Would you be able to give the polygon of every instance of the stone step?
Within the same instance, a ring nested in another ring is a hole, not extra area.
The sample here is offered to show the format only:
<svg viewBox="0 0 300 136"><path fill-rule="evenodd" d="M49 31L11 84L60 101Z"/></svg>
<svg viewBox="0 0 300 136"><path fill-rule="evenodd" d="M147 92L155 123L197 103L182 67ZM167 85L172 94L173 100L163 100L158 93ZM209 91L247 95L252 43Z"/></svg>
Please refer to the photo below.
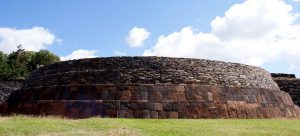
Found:
<svg viewBox="0 0 300 136"><path fill-rule="evenodd" d="M15 106L11 106L1 107L2 110L4 109L7 111L0 111L3 113L9 113L11 112L19 114L39 115L53 115L74 118L100 117L121 118L270 118L279 117L298 118L300 117L299 113L300 111L299 107L287 105L269 105L253 103L255 104L246 103L241 101L219 102L169 102L129 101L109 100L105 101L89 100L73 100L53 101L49 101L41 100L43 101L27 102L20 103Z"/></svg>

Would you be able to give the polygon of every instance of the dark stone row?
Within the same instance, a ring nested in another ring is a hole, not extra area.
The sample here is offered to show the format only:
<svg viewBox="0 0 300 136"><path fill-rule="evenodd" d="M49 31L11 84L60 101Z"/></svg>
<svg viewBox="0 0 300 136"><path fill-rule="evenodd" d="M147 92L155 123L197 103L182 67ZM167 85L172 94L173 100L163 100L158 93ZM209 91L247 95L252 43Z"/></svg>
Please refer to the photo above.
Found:
<svg viewBox="0 0 300 136"><path fill-rule="evenodd" d="M65 116L73 118L82 118L95 116L108 117L148 118L261 118L284 117L300 117L300 111L299 107L294 105L290 97L287 93L276 90L245 88L210 86L206 86L195 84L182 84L178 85L170 84L122 84L118 85L112 84L105 84L101 85L83 85L61 86L34 88L29 88L14 92L7 105L2 105L0 113L10 114L15 113L39 115L54 115ZM42 91L44 93L38 93Z"/></svg>
<svg viewBox="0 0 300 136"><path fill-rule="evenodd" d="M153 100L166 101L170 100L175 101L187 101L191 100L204 101L244 101L248 103L254 103L258 102L265 103L288 103L292 106L292 101L286 101L282 95L289 95L281 91L264 89L246 88L225 87L194 84L182 84L178 85L170 84L121 84L117 85L113 84L98 84L96 85L80 85L58 86L35 88L29 88L20 90L15 92L10 98L8 102L11 103L16 103L28 101L49 100L130 100L146 100L151 101Z"/></svg>
<svg viewBox="0 0 300 136"><path fill-rule="evenodd" d="M279 73L271 73L272 78L276 78L274 79L281 78L285 78L292 79L296 79L296 78L295 74L291 74Z"/></svg>
<svg viewBox="0 0 300 136"><path fill-rule="evenodd" d="M274 80L278 85L280 89L281 90L286 92L289 93L293 101L296 105L300 106L300 79L297 79L295 75L293 74L274 73L271 73L272 76Z"/></svg>
<svg viewBox="0 0 300 136"><path fill-rule="evenodd" d="M191 102L187 101L183 102L160 102L130 101L126 101L122 102L118 101L99 101L93 100L83 101L77 100L71 101L48 101L26 102L22 103L16 107L9 107L9 105L5 105L1 107L0 112L4 112L8 113L8 111L1 111L4 109L12 111L17 114L38 115L51 115L62 116L72 118L104 117L117 118L273 118L278 117L299 118L299 107L295 106L278 104L248 103L240 101L216 102ZM10 108L5 108L6 106Z"/></svg>
<svg viewBox="0 0 300 136"><path fill-rule="evenodd" d="M296 105L300 106L300 79L297 79L293 80L275 80L282 91L284 91L290 94L290 95L292 99Z"/></svg>

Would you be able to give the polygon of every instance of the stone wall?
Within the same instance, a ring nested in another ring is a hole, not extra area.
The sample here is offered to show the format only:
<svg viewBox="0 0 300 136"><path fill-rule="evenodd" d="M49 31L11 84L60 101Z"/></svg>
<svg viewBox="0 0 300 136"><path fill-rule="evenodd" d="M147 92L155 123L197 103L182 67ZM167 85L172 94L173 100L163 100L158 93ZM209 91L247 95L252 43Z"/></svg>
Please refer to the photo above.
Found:
<svg viewBox="0 0 300 136"><path fill-rule="evenodd" d="M82 118L95 116L108 117L145 118L262 118L287 117L300 118L300 108L293 103L289 94L281 91L268 72L258 67L251 66L235 63L195 59L155 57L111 57L109 58L103 58L85 59L62 62L43 67L33 72L31 76L25 81L23 88L13 93L6 104L0 107L0 113L5 114L17 113L35 115L53 115L64 116L74 118Z"/></svg>
<svg viewBox="0 0 300 136"><path fill-rule="evenodd" d="M300 79L297 79L295 75L293 74L272 73L272 76L275 82L277 82L277 83L281 90L286 92L290 94L292 99L296 105L300 106Z"/></svg>
<svg viewBox="0 0 300 136"><path fill-rule="evenodd" d="M17 80L5 81L1 81L0 79L0 105L6 101L12 92L13 92L21 88L23 81L24 80Z"/></svg>
<svg viewBox="0 0 300 136"><path fill-rule="evenodd" d="M108 117L135 118L261 118L284 117L300 117L300 108L294 105L289 95L285 92L274 90L246 88L211 86L192 84L179 84L177 85L165 83L163 84L118 84L79 85L63 86L56 86L41 88L29 88L19 92L9 99L10 105L6 112L9 113L13 112L17 113L39 115L59 115L74 118L82 118L94 116Z"/></svg>
<svg viewBox="0 0 300 136"><path fill-rule="evenodd" d="M271 78L270 73L261 68L237 63L228 63L219 61L215 61L198 59L174 58L157 57L112 57L108 58L103 58L85 59L62 62L43 67L34 72L27 80L24 87L32 87L56 85L79 84L97 84L116 83L114 84L131 83L151 84L160 83L171 83L175 84L186 83L184 84L192 83L206 85L216 85L232 87L239 87L262 88L274 90L274 89L279 90L278 86Z"/></svg>

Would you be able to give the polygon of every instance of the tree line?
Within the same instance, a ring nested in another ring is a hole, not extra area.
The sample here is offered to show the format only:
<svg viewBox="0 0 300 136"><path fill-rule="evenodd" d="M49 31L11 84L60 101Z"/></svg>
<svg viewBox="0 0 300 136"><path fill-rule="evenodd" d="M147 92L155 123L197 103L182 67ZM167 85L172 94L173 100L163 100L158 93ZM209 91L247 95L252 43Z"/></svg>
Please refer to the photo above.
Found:
<svg viewBox="0 0 300 136"><path fill-rule="evenodd" d="M33 51L25 51L22 47L22 45L19 45L17 50L9 54L6 54L1 51L0 52L0 80L9 80L24 79L29 76L32 71L37 68L46 65L61 61L60 60L60 58L56 55L47 50L41 50L37 52Z"/></svg>

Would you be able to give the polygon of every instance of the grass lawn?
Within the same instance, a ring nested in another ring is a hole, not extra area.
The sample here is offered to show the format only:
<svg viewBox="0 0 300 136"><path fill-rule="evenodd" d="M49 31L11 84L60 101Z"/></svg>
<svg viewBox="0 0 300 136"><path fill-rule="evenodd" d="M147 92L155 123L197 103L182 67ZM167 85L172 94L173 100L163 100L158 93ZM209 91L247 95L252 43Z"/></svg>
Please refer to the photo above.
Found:
<svg viewBox="0 0 300 136"><path fill-rule="evenodd" d="M276 136L274 135L283 136L300 136L300 119L210 119L206 120L202 119L123 119L95 118L76 120L64 119L52 117L41 118L37 117L14 116L12 117L0 117L0 136L66 136L85 136L89 135L94 136L108 135L115 136L157 136L172 136L176 135L181 136L189 136L193 135L197 136L206 135L213 136L211 135L230 136L240 135L245 136L250 135L256 136L265 135Z"/></svg>

